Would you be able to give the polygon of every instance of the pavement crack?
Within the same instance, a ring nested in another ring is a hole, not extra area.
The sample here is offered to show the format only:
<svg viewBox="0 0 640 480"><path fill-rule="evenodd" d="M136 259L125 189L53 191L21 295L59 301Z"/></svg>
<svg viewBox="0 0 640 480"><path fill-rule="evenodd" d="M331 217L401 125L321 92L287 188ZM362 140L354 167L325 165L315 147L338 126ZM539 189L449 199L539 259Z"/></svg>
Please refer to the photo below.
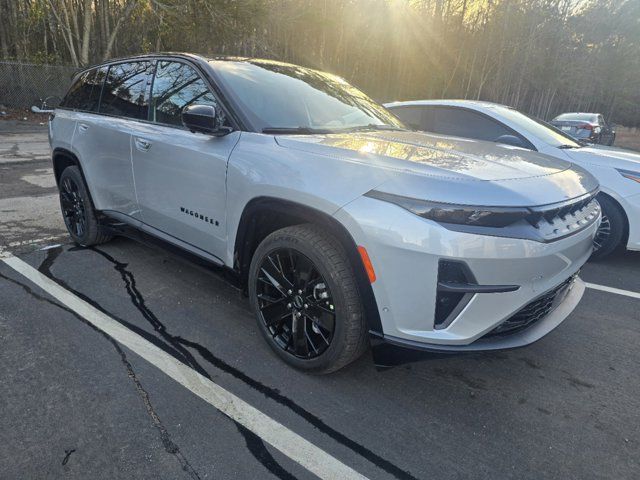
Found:
<svg viewBox="0 0 640 480"><path fill-rule="evenodd" d="M207 348L197 343L178 336L172 336L172 339L187 347L195 349L205 361L220 370L228 374L255 390L301 417L319 431L399 480L418 480L413 474L381 456L332 427L323 420L288 397L284 395L277 389L266 385L234 367L215 355ZM113 318L137 333L142 331L141 336L149 340L147 332L115 316L104 309L98 304L54 277L50 271L43 273L59 283L67 289L92 305L99 310ZM92 250L100 254L108 260L112 259L119 264L112 256L94 247ZM184 363L187 363L178 356L171 354Z"/></svg>
<svg viewBox="0 0 640 480"><path fill-rule="evenodd" d="M69 450L65 450L65 455L61 463L63 466L66 465L72 453L73 453L77 450L75 449L71 449Z"/></svg>
<svg viewBox="0 0 640 480"><path fill-rule="evenodd" d="M112 345L119 355L122 362L127 372L127 376L132 380L138 394L142 400L146 410L155 428L159 431L161 440L166 452L175 456L184 471L193 479L200 480L200 477L190 464L179 448L172 440L168 431L155 411L151 403L148 392L144 388L135 373L132 366L128 360L125 352L113 338L89 322L77 313L69 308L37 293L29 286L0 273L0 278L20 287L29 295L38 300L54 306L72 315L83 323L102 336ZM63 460L62 465L66 464L71 453L75 452L75 448L69 451L65 450L66 455Z"/></svg>
<svg viewBox="0 0 640 480"><path fill-rule="evenodd" d="M244 438L247 448L258 461L270 472L279 479L286 480L296 480L296 477L284 469L275 459L268 450L260 437L239 423L235 422L237 428Z"/></svg>
<svg viewBox="0 0 640 480"><path fill-rule="evenodd" d="M128 264L120 262L107 253L99 249L94 247L89 248L103 257L113 264L115 270L119 273L122 280L124 282L126 291L130 298L131 302L144 318L153 328L157 332L176 350L179 351L183 358L183 362L190 366L203 375L210 379L205 369L200 365L192 354L180 344L176 337L168 333L166 327L158 318L151 309L147 307L145 300L143 296L137 287L135 278L132 272L127 269Z"/></svg>
<svg viewBox="0 0 640 480"><path fill-rule="evenodd" d="M182 353L174 348L172 345L166 343L156 336L118 316L113 313L109 312L94 300L83 293L72 287L62 279L57 277L51 272L51 268L57 258L63 251L61 247L58 247L47 250L47 255L37 270L98 310L107 315L113 318L117 321L167 353L168 353L183 363L188 364ZM196 368L197 371L201 372Z"/></svg>
<svg viewBox="0 0 640 480"><path fill-rule="evenodd" d="M132 303L152 327L157 332L176 350L172 352L167 352L211 380L210 376L187 349L183 348L184 339L170 334L165 326L149 308L146 304L144 297L137 287L134 275L127 268L128 264L120 262L107 253L95 248L89 249L98 253L114 265L114 269L120 274ZM251 443L246 442L250 453L267 469L285 480L293 478L269 453L262 439L234 421L238 429L243 428L254 436ZM47 255L38 270L65 288L89 303L102 312L110 316L134 331L133 325L115 316L101 307L98 303L72 288L65 282L53 275L51 268L58 257L62 252L61 248L47 250ZM166 442L168 438L161 433L161 437L167 451L172 448L170 444Z"/></svg>

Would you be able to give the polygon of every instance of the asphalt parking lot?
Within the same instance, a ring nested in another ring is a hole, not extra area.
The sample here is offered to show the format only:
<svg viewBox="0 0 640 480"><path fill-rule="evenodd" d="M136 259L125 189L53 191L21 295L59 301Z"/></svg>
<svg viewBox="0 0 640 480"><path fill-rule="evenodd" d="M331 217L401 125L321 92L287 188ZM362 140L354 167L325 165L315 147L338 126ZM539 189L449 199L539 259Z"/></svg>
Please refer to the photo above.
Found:
<svg viewBox="0 0 640 480"><path fill-rule="evenodd" d="M217 269L194 263L161 248L120 238L97 248L83 249L70 244L60 217L44 128L0 123L0 249L39 272L31 280L3 261L0 268L0 478L95 478L305 479L317 477L295 460L323 451L318 471L332 471L334 464L371 479L510 479L637 479L640 474L640 297L640 253L623 253L584 267L582 278L591 284L579 306L560 327L537 343L523 349L486 354L438 355L390 369L377 369L368 353L353 365L330 376L309 376L288 368L273 355L260 336L246 299ZM217 397L220 408L195 393L193 384L177 382L163 365L139 354L149 345L198 374L204 385L216 385L245 403L229 403L227 393ZM314 446L289 441L286 454L246 425L258 425L267 418ZM125 345L93 326L92 318L106 318L140 343ZM70 307L71 298L77 298L100 314L82 315ZM245 404L255 408L262 416L247 418ZM66 296L43 287L52 283L63 287Z"/></svg>

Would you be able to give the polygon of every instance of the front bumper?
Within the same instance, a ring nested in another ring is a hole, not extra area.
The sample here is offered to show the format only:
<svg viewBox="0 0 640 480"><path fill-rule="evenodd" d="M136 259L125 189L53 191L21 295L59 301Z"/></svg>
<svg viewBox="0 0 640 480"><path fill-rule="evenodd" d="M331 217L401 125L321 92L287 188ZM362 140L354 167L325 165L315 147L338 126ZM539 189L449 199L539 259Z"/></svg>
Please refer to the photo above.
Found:
<svg viewBox="0 0 640 480"><path fill-rule="evenodd" d="M337 212L335 217L347 226L357 244L367 249L378 278L372 286L381 318L382 332L372 332L387 342L408 347L442 351L471 351L518 347L539 339L558 325L576 306L584 290L583 284L577 280L570 292L553 311L524 330L494 337L485 336L539 296L559 285L576 273L591 255L593 238L599 221L569 237L548 243L454 232L414 215L399 207L363 196ZM480 285L519 285L516 291L497 293L476 293L446 328L436 328L434 323L439 263L442 259L464 262Z"/></svg>

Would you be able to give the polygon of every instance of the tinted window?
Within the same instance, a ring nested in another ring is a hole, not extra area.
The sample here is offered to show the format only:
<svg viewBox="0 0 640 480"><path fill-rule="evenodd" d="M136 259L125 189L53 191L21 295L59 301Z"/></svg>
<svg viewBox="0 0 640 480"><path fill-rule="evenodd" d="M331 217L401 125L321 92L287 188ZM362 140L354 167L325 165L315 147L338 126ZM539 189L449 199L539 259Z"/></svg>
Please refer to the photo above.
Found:
<svg viewBox="0 0 640 480"><path fill-rule="evenodd" d="M494 141L503 135L514 135L510 131L496 122L480 114L470 111L458 108L451 108L440 107L436 108L427 108L424 112L424 129L431 132L459 137L490 141Z"/></svg>
<svg viewBox="0 0 640 480"><path fill-rule="evenodd" d="M100 105L100 113L139 119L146 119L148 106L147 87L148 76L151 72L151 62L133 62L123 64L111 65L105 82Z"/></svg>
<svg viewBox="0 0 640 480"><path fill-rule="evenodd" d="M156 68L156 74L153 82L151 106L151 120L165 124L182 126L181 113L184 108L193 104L201 104L217 106L217 101L204 82L193 68L185 64L168 61L159 61Z"/></svg>
<svg viewBox="0 0 640 480"><path fill-rule="evenodd" d="M72 86L61 105L63 107L84 111L93 112L97 112L103 82L106 73L107 67L103 67L90 70L81 75L78 79Z"/></svg>
<svg viewBox="0 0 640 480"><path fill-rule="evenodd" d="M390 110L408 126L415 129L424 130L424 127L422 119L422 114L425 108L421 106L415 106L411 107L405 107L393 108Z"/></svg>

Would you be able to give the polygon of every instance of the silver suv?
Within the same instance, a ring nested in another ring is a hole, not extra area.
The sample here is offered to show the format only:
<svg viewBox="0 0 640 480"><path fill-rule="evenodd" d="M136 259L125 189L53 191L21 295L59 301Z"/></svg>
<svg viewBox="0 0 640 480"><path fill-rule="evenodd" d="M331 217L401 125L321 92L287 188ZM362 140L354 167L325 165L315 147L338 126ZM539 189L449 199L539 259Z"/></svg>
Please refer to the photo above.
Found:
<svg viewBox="0 0 640 480"><path fill-rule="evenodd" d="M132 227L236 272L246 288L261 332L272 349L291 366L319 373L331 372L353 361L366 350L372 339L415 349L460 351L508 348L529 344L552 330L575 308L585 289L576 273L590 255L600 216L596 180L581 168L536 153L503 145L412 132L387 110L337 76L276 61L235 58L208 58L186 54L159 54L112 61L80 72L49 124L53 162L64 220L75 243L86 246L107 242L119 224Z"/></svg>

